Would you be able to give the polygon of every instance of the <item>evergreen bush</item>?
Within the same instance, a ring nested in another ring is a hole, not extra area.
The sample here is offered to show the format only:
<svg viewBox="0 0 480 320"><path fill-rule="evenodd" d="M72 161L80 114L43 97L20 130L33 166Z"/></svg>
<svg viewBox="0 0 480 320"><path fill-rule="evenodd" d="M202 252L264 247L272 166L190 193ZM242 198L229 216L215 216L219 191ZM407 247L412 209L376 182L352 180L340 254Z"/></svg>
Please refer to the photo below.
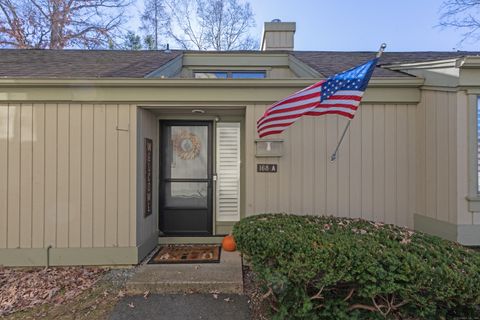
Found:
<svg viewBox="0 0 480 320"><path fill-rule="evenodd" d="M243 219L234 226L233 232L238 248L251 263L254 271L265 285L266 297L270 296L276 319L449 319L457 317L474 317L480 315L480 254L455 243L422 233L395 226L356 219L314 216L299 216L283 214L262 214Z"/></svg>

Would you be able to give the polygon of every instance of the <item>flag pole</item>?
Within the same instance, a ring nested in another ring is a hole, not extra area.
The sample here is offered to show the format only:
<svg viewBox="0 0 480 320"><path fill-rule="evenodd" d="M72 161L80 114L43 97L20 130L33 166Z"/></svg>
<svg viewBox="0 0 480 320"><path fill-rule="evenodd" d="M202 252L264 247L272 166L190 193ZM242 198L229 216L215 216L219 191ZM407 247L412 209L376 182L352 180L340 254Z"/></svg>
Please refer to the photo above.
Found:
<svg viewBox="0 0 480 320"><path fill-rule="evenodd" d="M332 155L331 156L330 161L333 162L336 160L339 148L351 123L351 119L349 119L346 125L334 151ZM385 44L387 43L382 43L379 50L376 55L376 58L380 58L384 51L387 45Z"/></svg>

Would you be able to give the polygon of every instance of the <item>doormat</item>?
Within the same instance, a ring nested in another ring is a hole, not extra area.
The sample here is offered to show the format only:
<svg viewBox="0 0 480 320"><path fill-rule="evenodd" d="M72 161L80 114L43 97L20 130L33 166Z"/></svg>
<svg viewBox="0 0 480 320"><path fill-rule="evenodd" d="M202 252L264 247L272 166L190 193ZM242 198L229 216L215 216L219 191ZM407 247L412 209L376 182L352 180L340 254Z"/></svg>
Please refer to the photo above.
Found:
<svg viewBox="0 0 480 320"><path fill-rule="evenodd" d="M151 258L148 264L171 264L194 263L219 263L220 259L221 249L219 245L165 245L160 247L159 251Z"/></svg>

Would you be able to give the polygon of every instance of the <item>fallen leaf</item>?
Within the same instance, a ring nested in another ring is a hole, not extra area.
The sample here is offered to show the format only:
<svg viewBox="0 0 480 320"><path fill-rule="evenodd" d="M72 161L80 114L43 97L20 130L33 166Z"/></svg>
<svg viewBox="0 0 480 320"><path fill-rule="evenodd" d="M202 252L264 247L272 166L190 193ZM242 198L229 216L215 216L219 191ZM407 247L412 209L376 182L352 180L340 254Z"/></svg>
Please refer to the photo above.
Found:
<svg viewBox="0 0 480 320"><path fill-rule="evenodd" d="M143 295L144 299L147 299L149 297L150 293L149 291L145 291Z"/></svg>
<svg viewBox="0 0 480 320"><path fill-rule="evenodd" d="M2 316L38 305L49 303L52 304L63 304L76 297L95 283L105 271L101 268L69 267L57 267L53 268L0 268L0 302L0 316Z"/></svg>
<svg viewBox="0 0 480 320"><path fill-rule="evenodd" d="M128 306L131 308L135 308L134 304L133 303L129 303Z"/></svg>

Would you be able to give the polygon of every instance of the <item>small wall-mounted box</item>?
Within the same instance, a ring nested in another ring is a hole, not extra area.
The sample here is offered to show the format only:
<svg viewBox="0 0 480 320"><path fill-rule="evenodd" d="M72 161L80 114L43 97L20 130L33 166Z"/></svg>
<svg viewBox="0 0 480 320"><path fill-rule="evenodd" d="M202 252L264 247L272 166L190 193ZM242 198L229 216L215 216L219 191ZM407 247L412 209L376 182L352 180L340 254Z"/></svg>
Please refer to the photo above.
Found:
<svg viewBox="0 0 480 320"><path fill-rule="evenodd" d="M256 145L256 149L255 153L256 157L281 157L283 154L283 140L279 139L259 139L255 140Z"/></svg>

